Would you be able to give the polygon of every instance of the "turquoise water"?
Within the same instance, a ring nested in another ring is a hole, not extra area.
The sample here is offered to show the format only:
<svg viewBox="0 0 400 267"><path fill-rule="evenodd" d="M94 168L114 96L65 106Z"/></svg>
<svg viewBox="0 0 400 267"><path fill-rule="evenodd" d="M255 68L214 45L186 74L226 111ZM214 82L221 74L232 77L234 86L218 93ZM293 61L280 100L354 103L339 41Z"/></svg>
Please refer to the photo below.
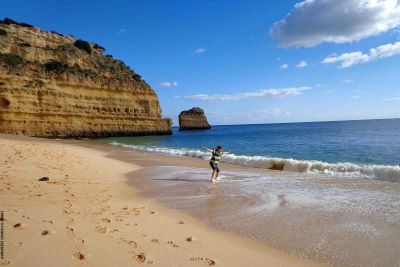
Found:
<svg viewBox="0 0 400 267"><path fill-rule="evenodd" d="M214 126L211 130L195 131L179 131L175 127L171 136L133 137L116 137L104 139L106 142L135 149L181 156L197 157L207 159L210 155L200 149L204 146L213 148L220 144L227 151L233 153L223 158L223 162L253 167L289 171L349 176L354 176L393 181L400 181L400 119L387 119L385 120L373 120L351 121L272 124L246 125Z"/></svg>

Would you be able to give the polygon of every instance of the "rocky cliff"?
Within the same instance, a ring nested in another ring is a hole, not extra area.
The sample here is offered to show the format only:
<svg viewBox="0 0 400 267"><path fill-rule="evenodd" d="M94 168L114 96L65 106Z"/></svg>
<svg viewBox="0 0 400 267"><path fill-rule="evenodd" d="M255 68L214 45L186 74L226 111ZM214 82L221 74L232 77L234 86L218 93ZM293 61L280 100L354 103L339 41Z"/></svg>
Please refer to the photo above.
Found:
<svg viewBox="0 0 400 267"><path fill-rule="evenodd" d="M179 116L179 122L180 130L195 130L206 129L210 129L211 127L208 122L203 110L201 108L195 107L189 110L183 111L182 111Z"/></svg>
<svg viewBox="0 0 400 267"><path fill-rule="evenodd" d="M0 132L5 133L46 137L91 137L125 135L171 134L171 120L162 118L160 105L156 94L144 80L121 61L115 59L111 56L104 54L104 48L94 43L78 40L73 37L43 30L24 23L18 23L9 19L0 21Z"/></svg>

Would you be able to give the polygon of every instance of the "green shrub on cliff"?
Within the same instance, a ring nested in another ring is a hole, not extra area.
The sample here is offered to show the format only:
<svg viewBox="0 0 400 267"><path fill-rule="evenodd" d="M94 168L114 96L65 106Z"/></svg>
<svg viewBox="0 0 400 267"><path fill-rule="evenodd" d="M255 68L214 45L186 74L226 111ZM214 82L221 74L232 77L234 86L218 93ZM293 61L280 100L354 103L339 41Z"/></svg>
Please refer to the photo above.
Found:
<svg viewBox="0 0 400 267"><path fill-rule="evenodd" d="M138 74L132 71L133 73L132 74L132 78L137 81L142 81L142 77Z"/></svg>
<svg viewBox="0 0 400 267"><path fill-rule="evenodd" d="M44 64L44 66L46 71L54 72L58 73L62 73L66 71L70 68L68 64L63 63L59 61L53 60L51 60Z"/></svg>
<svg viewBox="0 0 400 267"><path fill-rule="evenodd" d="M60 36L64 36L64 35L55 31L51 31L49 32L57 35Z"/></svg>
<svg viewBox="0 0 400 267"><path fill-rule="evenodd" d="M96 43L95 42L93 46L95 49L99 49L105 51L105 48Z"/></svg>
<svg viewBox="0 0 400 267"><path fill-rule="evenodd" d="M1 53L0 51L0 62L3 62L10 66L15 67L23 63L23 59L19 56L15 54L9 53Z"/></svg>
<svg viewBox="0 0 400 267"><path fill-rule="evenodd" d="M51 60L44 64L44 66L45 70L49 72L58 73L58 74L67 73L72 75L76 75L83 76L87 78L92 77L97 77L98 75L99 74L94 71L89 69L80 69L79 67L75 66L71 66L69 65L56 60ZM32 85L30 84L29 84L27 85Z"/></svg>
<svg viewBox="0 0 400 267"><path fill-rule="evenodd" d="M82 50L83 50L89 54L93 53L92 52L92 49L89 43L89 42L82 40L78 39L80 40L75 41L74 46Z"/></svg>
<svg viewBox="0 0 400 267"><path fill-rule="evenodd" d="M7 36L8 35L7 31L1 28L0 29L0 36Z"/></svg>
<svg viewBox="0 0 400 267"><path fill-rule="evenodd" d="M1 21L0 19L0 23L9 25L13 24L18 25L24 27L33 27L35 26L25 23L20 23L13 20L9 18L5 18L5 19Z"/></svg>

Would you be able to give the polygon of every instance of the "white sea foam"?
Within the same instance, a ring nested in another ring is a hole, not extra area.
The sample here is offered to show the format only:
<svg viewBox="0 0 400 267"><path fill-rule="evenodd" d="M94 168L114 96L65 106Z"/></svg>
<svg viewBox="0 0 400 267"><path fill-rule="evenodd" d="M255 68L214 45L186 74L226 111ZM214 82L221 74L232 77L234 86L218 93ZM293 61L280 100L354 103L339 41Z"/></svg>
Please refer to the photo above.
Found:
<svg viewBox="0 0 400 267"><path fill-rule="evenodd" d="M362 165L350 163L328 163L320 161L308 160L302 160L279 158L259 156L247 156L243 155L227 154L222 157L221 162L244 166L293 172L300 172L318 174L323 174L337 176L345 176L362 177L371 179L388 180L386 181L400 182L400 166L384 165ZM197 150L182 148L175 148L148 146L131 145L115 142L110 144L136 150L166 154L178 156L191 157L205 159L209 159L210 155L209 153Z"/></svg>

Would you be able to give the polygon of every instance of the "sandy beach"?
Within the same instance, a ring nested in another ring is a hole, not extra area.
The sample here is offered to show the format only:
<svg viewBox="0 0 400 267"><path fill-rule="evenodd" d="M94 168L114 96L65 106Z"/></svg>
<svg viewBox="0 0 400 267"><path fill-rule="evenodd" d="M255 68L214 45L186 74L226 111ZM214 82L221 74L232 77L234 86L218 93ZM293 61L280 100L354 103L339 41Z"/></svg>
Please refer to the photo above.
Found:
<svg viewBox="0 0 400 267"><path fill-rule="evenodd" d="M156 202L138 195L133 187L128 185L127 180L135 178L135 172L141 169L140 165L125 162L108 157L109 153L77 145L82 141L77 141L72 145L62 141L1 135L0 140L0 182L1 186L0 200L3 217L4 259L1 260L1 266L138 266L142 265L167 266L319 266L319 264L293 256L242 237L215 230L186 214L168 209ZM48 177L49 181L38 181L43 177Z"/></svg>

